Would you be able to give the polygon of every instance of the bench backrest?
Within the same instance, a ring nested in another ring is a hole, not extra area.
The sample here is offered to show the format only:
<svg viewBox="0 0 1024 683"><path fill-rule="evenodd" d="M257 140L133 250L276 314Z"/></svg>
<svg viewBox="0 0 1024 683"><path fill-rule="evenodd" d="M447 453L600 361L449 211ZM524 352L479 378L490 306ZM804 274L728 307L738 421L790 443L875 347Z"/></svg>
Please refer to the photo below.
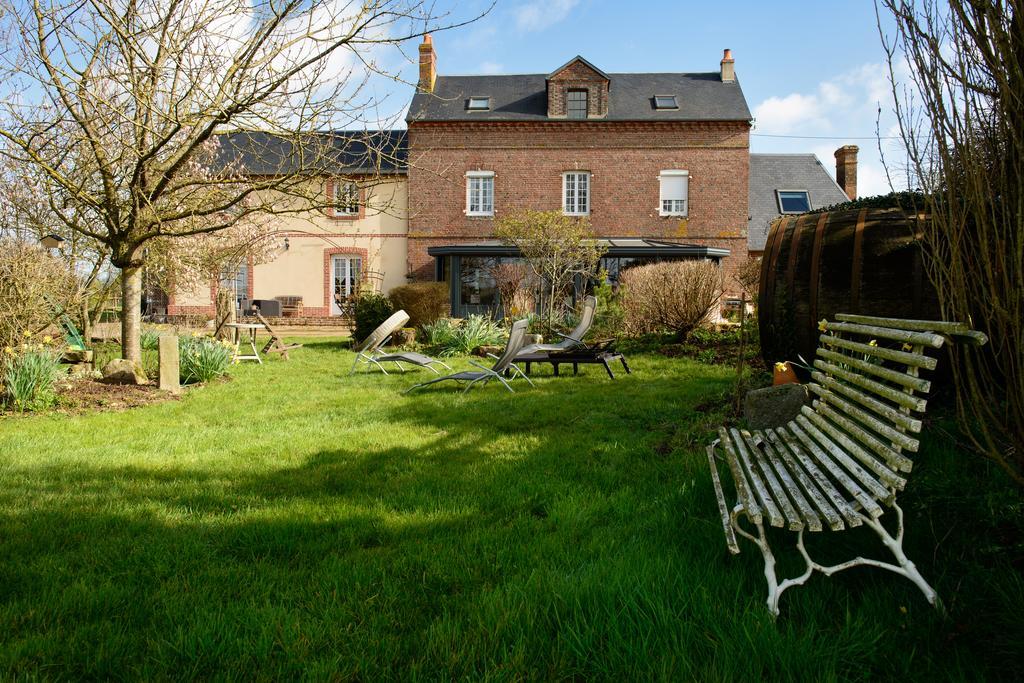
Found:
<svg viewBox="0 0 1024 683"><path fill-rule="evenodd" d="M983 334L972 331L963 323L882 318L839 313L835 322L821 320L819 344L813 364L812 381L808 386L815 396L812 406L805 406L795 423L825 449L835 445L853 459L847 469L863 468L888 489L902 489L906 482L901 474L911 471L912 461L906 454L918 451L919 441L914 435L921 431L922 423L918 416L926 411L931 382L919 376L922 370L935 370L937 359L924 353L928 349L940 349L949 338L983 345L987 340ZM881 490L874 497L879 500L889 497Z"/></svg>

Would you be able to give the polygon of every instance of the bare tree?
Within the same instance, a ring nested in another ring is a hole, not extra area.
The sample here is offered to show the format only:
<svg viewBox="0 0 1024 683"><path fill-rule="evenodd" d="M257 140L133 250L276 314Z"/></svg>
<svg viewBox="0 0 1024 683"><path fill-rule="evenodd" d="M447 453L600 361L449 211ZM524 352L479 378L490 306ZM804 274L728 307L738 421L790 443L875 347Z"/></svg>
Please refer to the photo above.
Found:
<svg viewBox="0 0 1024 683"><path fill-rule="evenodd" d="M380 162L394 150L372 148L373 136L335 134L331 130L364 130L380 126L384 103L371 88L375 74L397 81L396 69L379 66L411 38L460 24L448 15L433 13L434 2L426 0L94 0L83 3L70 0L0 0L0 82L7 93L0 108L0 153L40 171L47 200L68 229L97 241L109 250L109 261L121 271L123 297L122 340L124 357L138 362L142 269L150 242L219 231L243 221L326 208L328 202L319 179L354 149L365 154L358 180L367 185L377 181Z"/></svg>
<svg viewBox="0 0 1024 683"><path fill-rule="evenodd" d="M929 275L937 290L943 314L947 319L965 321L986 332L993 343L981 351L959 351L954 370L959 415L964 432L978 449L1003 467L1017 483L1024 485L1024 221L1024 20L1019 0L880 0L880 5L895 18L896 34L889 38L879 24L890 67L890 76L902 138L914 173L924 192L925 209L930 215L923 238Z"/></svg>
<svg viewBox="0 0 1024 683"><path fill-rule="evenodd" d="M38 244L47 236L57 237L62 241L50 254L63 261L65 270L77 284L73 298L80 306L79 315L83 336L88 340L91 327L99 317L118 282L109 260L109 250L99 241L69 229L56 214L42 188L46 183L32 165L16 164L9 158L0 157L0 236L19 242ZM73 301L60 299L54 291L50 300L67 310ZM60 208L66 213L75 211L74 206L66 203Z"/></svg>

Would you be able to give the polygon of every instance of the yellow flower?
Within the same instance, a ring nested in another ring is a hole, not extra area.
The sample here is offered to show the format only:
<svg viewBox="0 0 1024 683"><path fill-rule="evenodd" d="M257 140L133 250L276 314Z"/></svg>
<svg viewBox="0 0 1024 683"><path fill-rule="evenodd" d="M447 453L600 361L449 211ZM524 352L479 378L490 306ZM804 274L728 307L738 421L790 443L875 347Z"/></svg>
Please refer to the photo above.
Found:
<svg viewBox="0 0 1024 683"><path fill-rule="evenodd" d="M910 343L904 343L902 346L902 350L905 351L910 351L914 348L913 347Z"/></svg>
<svg viewBox="0 0 1024 683"><path fill-rule="evenodd" d="M877 347L878 343L877 340L873 339L869 341L868 345L872 347Z"/></svg>
<svg viewBox="0 0 1024 683"><path fill-rule="evenodd" d="M787 369L787 362L776 362L774 366L777 372L785 372Z"/></svg>
<svg viewBox="0 0 1024 683"><path fill-rule="evenodd" d="M828 321L825 319L823 319L819 321L818 326L819 331L824 332L827 330Z"/></svg>
<svg viewBox="0 0 1024 683"><path fill-rule="evenodd" d="M33 335L32 334L30 331L26 330L22 333L25 338L29 338Z"/></svg>
<svg viewBox="0 0 1024 683"><path fill-rule="evenodd" d="M52 342L52 337L48 335L43 337L43 342L44 344L48 344Z"/></svg>
<svg viewBox="0 0 1024 683"><path fill-rule="evenodd" d="M12 356L16 354L15 353L14 349L10 346L6 346L4 350L5 353Z"/></svg>

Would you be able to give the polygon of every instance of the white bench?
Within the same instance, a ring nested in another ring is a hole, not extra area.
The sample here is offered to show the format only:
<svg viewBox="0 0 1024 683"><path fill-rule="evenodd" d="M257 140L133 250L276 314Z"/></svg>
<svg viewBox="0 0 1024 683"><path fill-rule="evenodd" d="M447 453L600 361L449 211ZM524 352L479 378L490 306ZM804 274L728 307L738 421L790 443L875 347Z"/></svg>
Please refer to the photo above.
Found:
<svg viewBox="0 0 1024 683"><path fill-rule="evenodd" d="M948 339L983 345L988 338L960 323L895 319L839 314L836 322L820 322L821 335L809 388L815 397L812 406L804 406L800 415L782 427L757 431L719 428L719 438L706 448L728 549L735 554L740 552L736 534L753 541L763 553L768 590L767 608L777 616L780 596L788 588L805 583L816 570L828 576L848 568L864 565L885 569L907 577L919 587L929 602L941 610L939 597L903 552L903 512L896 502L897 493L905 487L919 441L912 435L921 431L922 421L914 415L925 413L931 382L919 376L920 370L934 370L938 360L923 353L925 349L940 349ZM864 525L874 530L895 558L896 564L859 557L837 565L825 566L812 561L804 545L803 531L841 530ZM795 532L797 549L807 564L805 572L780 582L775 573L775 559L765 532L765 524ZM730 510L719 472L719 462L726 463L737 501ZM881 518L888 507L896 512L895 536L882 525ZM754 527L751 531L742 527L741 517Z"/></svg>

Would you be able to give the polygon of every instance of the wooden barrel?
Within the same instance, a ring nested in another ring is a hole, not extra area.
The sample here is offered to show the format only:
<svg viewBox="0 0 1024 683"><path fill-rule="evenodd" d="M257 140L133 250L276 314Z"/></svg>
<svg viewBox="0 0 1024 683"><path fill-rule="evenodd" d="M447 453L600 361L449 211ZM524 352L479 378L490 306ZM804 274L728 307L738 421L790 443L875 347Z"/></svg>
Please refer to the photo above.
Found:
<svg viewBox="0 0 1024 683"><path fill-rule="evenodd" d="M843 312L891 317L937 319L940 315L936 294L923 267L920 240L926 216L909 216L899 209L855 209L843 211L780 217L772 224L762 259L759 299L759 326L763 357L770 363L780 360L797 360L798 355L812 362L819 335L817 321Z"/></svg>

